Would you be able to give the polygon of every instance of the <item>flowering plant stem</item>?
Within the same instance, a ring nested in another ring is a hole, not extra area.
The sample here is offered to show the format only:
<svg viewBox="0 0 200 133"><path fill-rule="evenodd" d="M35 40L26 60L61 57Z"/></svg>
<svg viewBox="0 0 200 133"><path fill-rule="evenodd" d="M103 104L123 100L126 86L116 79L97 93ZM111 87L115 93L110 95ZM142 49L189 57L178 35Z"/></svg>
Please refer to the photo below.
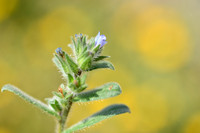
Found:
<svg viewBox="0 0 200 133"><path fill-rule="evenodd" d="M71 108L73 102L72 101L73 96L69 97L67 104L62 110L60 113L60 120L58 122L58 133L62 133L63 132L65 128L65 124L67 120L68 115Z"/></svg>
<svg viewBox="0 0 200 133"><path fill-rule="evenodd" d="M105 44L107 43L105 35L100 35L100 31L95 38L87 39L89 38L85 35L80 34L75 36L75 38L72 37L72 44L69 45L73 51L73 55L70 55L61 48L57 48L54 54L53 61L61 73L65 81L66 82L59 86L57 91L53 91L53 98L47 98L47 104L40 101L25 93L16 87L9 84L2 87L2 92L6 90L12 92L20 97L26 101L34 105L40 109L53 116L57 119L57 133L70 133L87 128L99 122L114 116L117 115L129 112L130 113L128 106L121 104L115 104L108 106L79 122L75 124L70 127L66 127L66 122L71 108L73 103L80 102L89 102L108 98L116 96L121 94L121 88L118 83L112 82L107 83L103 85L88 91L84 91L87 88L86 79L88 72L98 69L109 69L114 70L114 66L110 62L103 60L111 56L102 56L101 53Z"/></svg>

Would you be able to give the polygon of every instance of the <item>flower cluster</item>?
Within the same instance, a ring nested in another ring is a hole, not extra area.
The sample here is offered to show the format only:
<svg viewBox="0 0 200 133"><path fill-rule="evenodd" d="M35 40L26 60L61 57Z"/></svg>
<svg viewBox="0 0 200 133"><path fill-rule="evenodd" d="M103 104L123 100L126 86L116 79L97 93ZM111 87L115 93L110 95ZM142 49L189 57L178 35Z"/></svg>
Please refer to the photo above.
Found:
<svg viewBox="0 0 200 133"><path fill-rule="evenodd" d="M56 54L54 54L54 56L53 60L56 65L62 74L65 80L66 78L67 82L67 86L63 88L63 89L65 93L63 94L68 94L67 90L74 93L75 94L80 92L86 89L87 87L86 83L85 82L86 74L82 73L87 72L95 69L104 68L109 68L114 69L113 65L109 62L103 60L106 58L109 58L109 56L102 56L101 53L103 46L107 43L106 40L106 36L104 35L100 35L100 31L97 36L95 38L87 39L89 38L85 35L81 34L76 34L74 38L72 38L72 44L68 45L72 48L73 54L72 58L71 56L70 56L64 51L60 47L56 49Z"/></svg>

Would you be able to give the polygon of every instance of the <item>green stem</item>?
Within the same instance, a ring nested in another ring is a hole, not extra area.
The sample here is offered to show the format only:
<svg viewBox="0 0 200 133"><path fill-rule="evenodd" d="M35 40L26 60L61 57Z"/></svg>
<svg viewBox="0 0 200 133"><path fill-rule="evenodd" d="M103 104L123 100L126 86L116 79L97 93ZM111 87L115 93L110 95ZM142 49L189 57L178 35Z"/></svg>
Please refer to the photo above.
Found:
<svg viewBox="0 0 200 133"><path fill-rule="evenodd" d="M66 105L62 110L60 113L60 120L58 122L58 133L62 133L64 131L66 120L67 122L67 118L71 108L72 104L72 100L73 96L71 96L71 98L70 96Z"/></svg>

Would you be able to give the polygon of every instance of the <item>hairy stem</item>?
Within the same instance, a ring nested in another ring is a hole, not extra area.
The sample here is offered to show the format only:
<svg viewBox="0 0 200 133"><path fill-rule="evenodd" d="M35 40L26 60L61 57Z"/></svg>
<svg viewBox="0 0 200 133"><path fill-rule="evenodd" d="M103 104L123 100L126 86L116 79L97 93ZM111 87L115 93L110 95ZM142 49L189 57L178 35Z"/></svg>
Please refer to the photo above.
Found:
<svg viewBox="0 0 200 133"><path fill-rule="evenodd" d="M60 113L60 120L58 122L59 126L58 124L58 133L62 133L64 131L66 120L67 122L67 118L72 105L72 100L73 96L71 96L71 98L70 96L66 105L62 110Z"/></svg>

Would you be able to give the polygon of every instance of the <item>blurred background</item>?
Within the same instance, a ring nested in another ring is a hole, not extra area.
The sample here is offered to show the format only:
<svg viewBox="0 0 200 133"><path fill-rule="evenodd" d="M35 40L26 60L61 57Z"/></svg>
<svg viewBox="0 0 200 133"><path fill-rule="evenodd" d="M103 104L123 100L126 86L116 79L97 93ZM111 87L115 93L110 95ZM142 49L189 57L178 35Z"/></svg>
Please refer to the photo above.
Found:
<svg viewBox="0 0 200 133"><path fill-rule="evenodd" d="M72 109L69 119L68 126L73 124L112 103L125 103L131 108L132 114L124 114L104 121L86 130L87 133L196 133L200 133L200 60L199 62L200 34L200 0L108 0L43 0L0 0L0 86L9 83L16 85L24 91L44 102L44 98L52 96L51 91L56 90L63 81L55 66L52 62L53 53L57 47L61 47L66 51L70 51L67 44L71 43L70 37L77 33L89 34L89 37L97 35L98 31L107 36L108 43L105 47L104 51L104 55L111 55L110 61L115 65L116 70L100 70L89 73L87 82L90 88L96 87L111 81L117 81L121 86L124 92L120 96L98 102L93 102L89 104L75 104ZM0 93L0 133L54 133L55 123L54 119L24 101L10 92Z"/></svg>

